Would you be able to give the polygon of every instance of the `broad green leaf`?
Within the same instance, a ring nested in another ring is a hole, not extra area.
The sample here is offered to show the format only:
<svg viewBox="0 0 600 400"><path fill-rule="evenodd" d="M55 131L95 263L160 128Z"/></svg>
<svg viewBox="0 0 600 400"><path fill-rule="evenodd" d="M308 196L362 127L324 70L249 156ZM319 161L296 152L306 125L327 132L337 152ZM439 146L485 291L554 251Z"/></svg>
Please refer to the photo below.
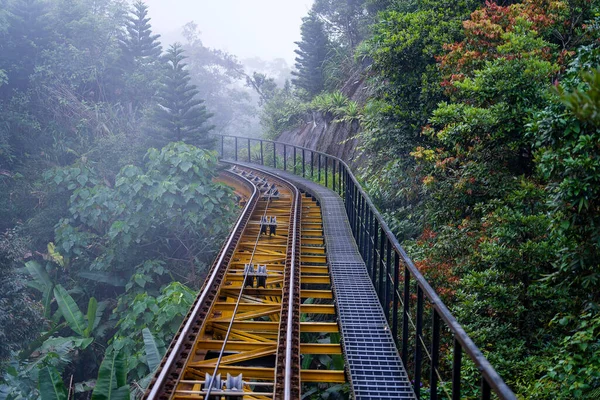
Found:
<svg viewBox="0 0 600 400"><path fill-rule="evenodd" d="M76 303L73 299L61 285L57 285L54 289L54 294L60 311L72 330L82 336L84 336L85 326L85 321L84 317Z"/></svg>
<svg viewBox="0 0 600 400"><path fill-rule="evenodd" d="M45 318L49 319L50 318L51 310L51 305L53 297L53 290L54 286L52 286L45 290L43 297L44 313Z"/></svg>
<svg viewBox="0 0 600 400"><path fill-rule="evenodd" d="M180 169L184 172L186 172L191 168L193 164L192 163L188 161L184 161L179 165Z"/></svg>
<svg viewBox="0 0 600 400"><path fill-rule="evenodd" d="M155 339L152 334L148 328L144 328L142 331L144 343L145 344L146 360L148 366L151 372L155 370L159 365L162 358L155 341Z"/></svg>
<svg viewBox="0 0 600 400"><path fill-rule="evenodd" d="M117 351L113 351L106 355L101 365L97 381L92 396L92 400L128 400L130 392L126 382L126 363L123 355Z"/></svg>
<svg viewBox="0 0 600 400"><path fill-rule="evenodd" d="M52 286L52 282L49 276L44 267L41 266L38 262L34 261L28 261L25 265L27 270L32 277L38 285L47 289Z"/></svg>
<svg viewBox="0 0 600 400"><path fill-rule="evenodd" d="M89 338L93 330L96 320L96 315L98 307L98 303L96 299L93 297L91 297L88 304L87 315L87 328L85 329L84 336Z"/></svg>
<svg viewBox="0 0 600 400"><path fill-rule="evenodd" d="M39 388L42 400L67 400L67 392L61 377L56 368L50 366L42 368L39 372Z"/></svg>

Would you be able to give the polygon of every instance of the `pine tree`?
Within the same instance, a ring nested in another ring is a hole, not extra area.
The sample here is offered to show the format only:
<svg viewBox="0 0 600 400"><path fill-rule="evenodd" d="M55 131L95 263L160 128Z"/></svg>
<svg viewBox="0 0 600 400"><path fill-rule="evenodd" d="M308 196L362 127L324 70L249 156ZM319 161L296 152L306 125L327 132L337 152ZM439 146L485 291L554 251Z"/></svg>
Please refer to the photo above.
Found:
<svg viewBox="0 0 600 400"><path fill-rule="evenodd" d="M148 18L148 8L142 1L136 1L127 18L125 26L126 31L121 39L122 59L120 67L123 74L123 94L124 102L128 105L130 116L139 116L145 105L148 105L156 94L160 73L160 57L162 50L159 40L160 35L153 35L151 29L150 18Z"/></svg>
<svg viewBox="0 0 600 400"><path fill-rule="evenodd" d="M162 51L159 39L160 35L152 35L150 20L147 16L148 12L148 7L141 1L137 1L133 4L133 8L127 18L126 25L127 34L122 40L123 49L127 56L131 59L142 62L155 59L159 57Z"/></svg>
<svg viewBox="0 0 600 400"><path fill-rule="evenodd" d="M166 64L166 69L158 97L158 106L155 116L155 122L163 130L157 133L157 138L161 145L173 141L181 141L201 147L211 147L214 141L208 138L208 132L215 127L206 125L207 120L212 116L203 105L204 101L196 98L198 91L195 85L190 85L189 73L185 68L186 64L182 62L185 58L180 44L176 43L169 48L165 56Z"/></svg>
<svg viewBox="0 0 600 400"><path fill-rule="evenodd" d="M327 57L329 45L328 39L325 33L324 25L312 11L308 16L303 18L301 29L302 41L296 42L298 49L294 51L298 54L295 65L297 70L291 73L296 77L292 81L296 86L305 90L310 97L314 96L323 90L324 86L324 72L323 74L324 63Z"/></svg>

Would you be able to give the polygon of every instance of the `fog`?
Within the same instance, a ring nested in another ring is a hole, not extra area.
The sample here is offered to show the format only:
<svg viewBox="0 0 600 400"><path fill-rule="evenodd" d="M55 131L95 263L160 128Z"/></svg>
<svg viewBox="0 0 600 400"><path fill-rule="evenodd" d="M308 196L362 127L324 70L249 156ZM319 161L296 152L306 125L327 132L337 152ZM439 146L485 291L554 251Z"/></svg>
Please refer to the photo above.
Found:
<svg viewBox="0 0 600 400"><path fill-rule="evenodd" d="M146 0L152 20L153 31L162 35L161 41L166 44L179 40L182 25L194 20L202 33L201 38L206 46L223 50L237 56L240 60L256 57L266 60L282 58L291 66L294 62L295 41L300 40L300 31L301 19L306 15L314 0Z"/></svg>

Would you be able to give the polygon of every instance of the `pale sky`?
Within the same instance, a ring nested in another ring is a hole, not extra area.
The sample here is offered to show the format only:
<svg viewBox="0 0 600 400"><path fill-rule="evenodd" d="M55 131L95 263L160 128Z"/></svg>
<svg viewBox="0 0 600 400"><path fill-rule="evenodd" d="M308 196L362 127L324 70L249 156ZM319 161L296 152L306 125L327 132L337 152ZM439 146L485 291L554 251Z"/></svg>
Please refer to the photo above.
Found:
<svg viewBox="0 0 600 400"><path fill-rule="evenodd" d="M205 46L224 50L242 59L256 57L266 60L284 58L290 66L294 63L296 45L293 42L300 40L300 30L301 20L308 12L314 0L144 0L148 6L153 32L163 35L163 44L177 39L183 25L192 20L197 23Z"/></svg>

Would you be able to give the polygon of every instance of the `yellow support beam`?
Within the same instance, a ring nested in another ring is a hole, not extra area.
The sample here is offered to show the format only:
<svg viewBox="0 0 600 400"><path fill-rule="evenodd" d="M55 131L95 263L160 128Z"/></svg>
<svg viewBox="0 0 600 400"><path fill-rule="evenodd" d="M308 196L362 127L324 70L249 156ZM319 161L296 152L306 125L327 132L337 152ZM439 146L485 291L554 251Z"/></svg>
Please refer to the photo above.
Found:
<svg viewBox="0 0 600 400"><path fill-rule="evenodd" d="M346 381L345 375L344 371L330 370L301 370L301 381L307 383L305 382L326 383L345 383Z"/></svg>
<svg viewBox="0 0 600 400"><path fill-rule="evenodd" d="M301 343L300 350L301 354L342 354L342 349L340 344L332 344L310 343Z"/></svg>

